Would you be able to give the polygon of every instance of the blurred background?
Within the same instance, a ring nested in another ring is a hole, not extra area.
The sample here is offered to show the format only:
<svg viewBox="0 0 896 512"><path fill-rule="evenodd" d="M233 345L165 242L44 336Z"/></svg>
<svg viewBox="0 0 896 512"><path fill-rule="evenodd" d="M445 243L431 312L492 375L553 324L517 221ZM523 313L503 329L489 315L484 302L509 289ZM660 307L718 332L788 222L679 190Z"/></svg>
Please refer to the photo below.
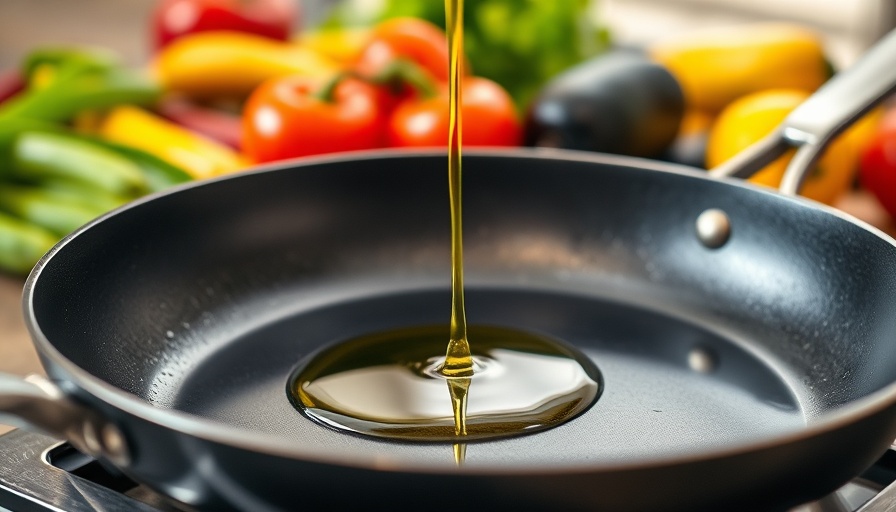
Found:
<svg viewBox="0 0 896 512"><path fill-rule="evenodd" d="M105 210L174 184L243 170L255 164L328 151L441 144L444 132L416 133L414 119L422 115L420 82L389 64L408 59L434 92L440 90L444 63L444 9L440 0L1 0L0 5L0 370L20 374L41 371L21 318L20 295L25 276L38 257L64 235ZM464 139L470 145L535 145L624 154L707 168L722 162L768 132L797 104L838 70L846 68L896 24L896 1L866 0L466 0L467 52L473 75L489 80L470 87L488 92L492 110L472 122L492 128ZM836 206L892 234L896 212L896 150L896 115L882 107L837 140L804 191L810 198ZM319 129L313 113L294 109L264 85L298 75L318 89L347 69L379 88L380 125ZM774 187L786 160L763 170L754 182ZM410 16L420 23L389 24L387 20ZM578 66L580 79L571 80L568 71ZM231 31L208 38L210 29Z"/></svg>
<svg viewBox="0 0 896 512"><path fill-rule="evenodd" d="M643 44L658 38L690 30L696 27L768 20L783 20L801 23L817 28L823 35L832 58L838 65L845 66L880 36L896 25L896 5L888 0L791 0L786 2L768 0L593 0L589 8L590 15L612 29L614 40L628 44ZM157 0L3 0L0 11L0 68L12 67L34 46L47 43L72 43L106 45L116 48L127 62L134 64L144 63L150 53L150 28L148 22ZM337 2L333 0L305 0L298 25L303 28L314 27ZM385 3L380 0L363 2L375 5ZM420 0L440 4L438 0ZM416 0L400 0L405 3Z"/></svg>
<svg viewBox="0 0 896 512"><path fill-rule="evenodd" d="M767 20L782 20L798 22L816 28L822 33L833 60L844 67L880 36L896 25L896 5L888 0L790 0L786 2L769 0L594 0L589 7L589 14L612 29L614 40L628 44L646 43L659 38L709 25L723 26L738 23ZM70 43L108 45L120 52L127 62L137 64L145 62L150 54L150 27L148 22L157 0L3 0L0 11L0 69L14 66L33 46L48 43ZM298 20L298 27L309 28L321 21L337 2L333 0L306 0L302 5L302 13ZM362 0L361 4L383 4L381 0ZM411 4L428 0L410 0Z"/></svg>

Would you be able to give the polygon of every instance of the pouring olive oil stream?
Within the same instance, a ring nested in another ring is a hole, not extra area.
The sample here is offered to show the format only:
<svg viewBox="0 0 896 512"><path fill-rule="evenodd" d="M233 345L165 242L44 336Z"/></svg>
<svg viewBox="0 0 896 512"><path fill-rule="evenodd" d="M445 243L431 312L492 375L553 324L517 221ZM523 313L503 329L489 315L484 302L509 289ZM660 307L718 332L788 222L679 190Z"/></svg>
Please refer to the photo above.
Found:
<svg viewBox="0 0 896 512"><path fill-rule="evenodd" d="M458 466L466 459L466 442L529 433L557 426L582 413L597 399L600 391L600 374L593 362L574 348L547 336L501 326L467 325L464 297L461 190L463 49L463 0L445 0L447 32L450 58L448 164L451 229L451 274L452 304L449 324L395 329L354 338L321 351L297 367L287 384L291 401L305 416L335 429L377 437L412 441L452 442Z"/></svg>

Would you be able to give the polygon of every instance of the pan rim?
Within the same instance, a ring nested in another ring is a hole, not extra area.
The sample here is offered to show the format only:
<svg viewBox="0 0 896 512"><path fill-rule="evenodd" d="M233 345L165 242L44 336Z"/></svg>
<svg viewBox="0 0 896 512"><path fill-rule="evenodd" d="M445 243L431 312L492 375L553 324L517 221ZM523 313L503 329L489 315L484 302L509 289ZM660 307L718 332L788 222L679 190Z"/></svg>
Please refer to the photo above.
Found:
<svg viewBox="0 0 896 512"><path fill-rule="evenodd" d="M896 382L820 416L817 421L798 430L728 447L706 449L695 453L666 455L648 459L594 463L581 462L561 466L539 467L522 467L487 465L452 467L419 461L383 464L381 459L336 454L308 445L292 444L285 446L281 439L273 435L250 431L180 411L158 408L140 398L93 375L64 356L44 334L37 320L34 309L34 296L41 273L63 247L95 225L123 212L160 198L194 188L251 175L315 165L351 162L360 159L397 159L427 157L431 158L446 157L443 149L429 148L420 150L367 150L283 161L260 166L235 174L182 184L144 197L105 214L67 235L40 259L26 280L22 298L24 317L33 343L38 352L69 375L72 383L98 400L127 414L167 429L224 446L290 459L380 471L483 475L536 475L589 474L647 470L719 460L805 441L860 421L896 404ZM819 210L856 226L896 248L896 241L880 230L835 208L801 197L784 196L771 189L757 186L735 178L716 178L699 169L677 164L624 156L549 148L478 148L466 151L464 155L474 158L530 158L591 163L673 174L717 182L798 203L800 207Z"/></svg>

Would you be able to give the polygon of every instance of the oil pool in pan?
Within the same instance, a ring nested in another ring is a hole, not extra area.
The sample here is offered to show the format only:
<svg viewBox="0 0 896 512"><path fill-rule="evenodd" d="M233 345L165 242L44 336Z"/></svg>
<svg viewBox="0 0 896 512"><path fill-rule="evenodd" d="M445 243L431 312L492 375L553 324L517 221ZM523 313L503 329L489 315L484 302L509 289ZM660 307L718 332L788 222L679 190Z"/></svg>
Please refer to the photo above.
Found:
<svg viewBox="0 0 896 512"><path fill-rule="evenodd" d="M528 433L556 426L584 412L599 396L601 379L598 370L589 359L570 346L542 335L498 326L471 326L468 336L464 305L461 205L462 90L463 65L463 0L445 0L450 55L449 114L449 187L451 222L452 306L449 326L418 326L361 336L317 353L293 372L288 387L292 403L305 415L328 426L366 435L411 440L453 442L456 463L463 463L466 441ZM446 335L449 341L445 356L439 357L444 348Z"/></svg>

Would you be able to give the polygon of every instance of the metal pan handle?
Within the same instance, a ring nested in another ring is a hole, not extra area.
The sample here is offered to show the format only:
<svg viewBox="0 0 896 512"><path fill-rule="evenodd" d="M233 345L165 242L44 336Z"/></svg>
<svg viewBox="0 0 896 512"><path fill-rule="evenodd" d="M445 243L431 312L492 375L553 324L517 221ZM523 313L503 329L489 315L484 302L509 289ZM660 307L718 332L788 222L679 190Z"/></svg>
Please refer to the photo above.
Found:
<svg viewBox="0 0 896 512"><path fill-rule="evenodd" d="M0 372L0 416L11 419L14 424L41 431L54 437L67 440L80 451L97 458L105 458L122 468L129 463L129 454L127 444L123 435L115 425L105 420L88 408L78 404L65 395L61 389L49 380L38 375L33 375L23 378Z"/></svg>
<svg viewBox="0 0 896 512"><path fill-rule="evenodd" d="M834 76L798 107L770 134L734 157L709 172L712 176L747 178L783 154L791 147L798 147L797 151L787 167L780 185L780 193L796 196L810 171L832 139L896 90L896 29L885 36L876 44L851 68Z"/></svg>

